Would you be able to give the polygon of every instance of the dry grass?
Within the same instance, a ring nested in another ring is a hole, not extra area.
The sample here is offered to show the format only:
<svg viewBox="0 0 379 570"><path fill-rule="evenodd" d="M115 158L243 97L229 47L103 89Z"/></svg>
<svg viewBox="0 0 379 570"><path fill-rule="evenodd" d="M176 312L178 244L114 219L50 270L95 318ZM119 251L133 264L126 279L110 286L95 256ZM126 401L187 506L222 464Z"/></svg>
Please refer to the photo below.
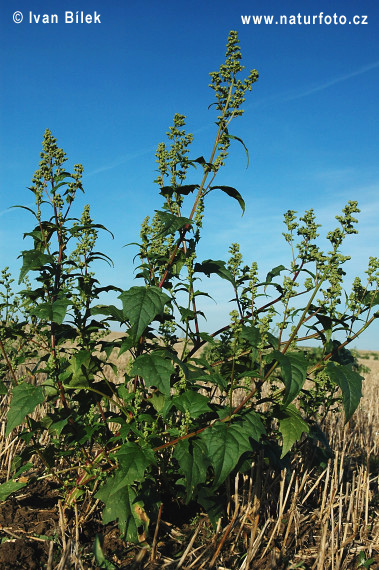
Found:
<svg viewBox="0 0 379 570"><path fill-rule="evenodd" d="M136 548L123 561L119 554L112 559L121 568L131 568L234 569L305 568L315 570L340 570L357 568L369 559L374 560L367 567L375 568L379 566L379 386L379 362L372 355L361 362L372 370L365 376L364 395L358 410L348 425L344 426L342 417L334 415L328 418L327 431L334 454L324 468L312 467L311 457L306 460L298 457L293 460L291 468L280 473L266 466L262 457L256 459L250 472L228 481L228 520L213 532L206 516L200 515L183 525L177 526L165 519L165 509L155 531L153 547L149 550ZM95 568L94 562L88 563L79 539L81 514L76 511L70 526L65 519L64 509L60 505L59 514L61 558L58 565L52 564L52 553L49 557L48 568ZM20 444L14 436L4 437L6 402L3 397L0 448L0 467L6 480L9 476L12 459L18 453ZM97 505L87 506L87 518L96 514Z"/></svg>

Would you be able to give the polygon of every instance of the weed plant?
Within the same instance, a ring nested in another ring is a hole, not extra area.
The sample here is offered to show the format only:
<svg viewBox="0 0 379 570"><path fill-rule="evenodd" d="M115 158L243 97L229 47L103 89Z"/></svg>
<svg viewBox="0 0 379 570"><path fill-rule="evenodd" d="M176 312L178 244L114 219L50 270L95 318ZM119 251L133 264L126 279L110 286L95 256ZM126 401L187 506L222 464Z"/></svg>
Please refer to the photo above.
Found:
<svg viewBox="0 0 379 570"><path fill-rule="evenodd" d="M36 207L17 206L28 211L35 222L25 235L31 247L21 252L22 265L18 283L24 288L15 296L9 271L2 272L0 344L1 393L11 395L6 432L25 444L13 461L9 480L0 486L1 500L28 484L28 478L20 476L38 464L39 476L49 476L60 484L67 505L78 504L88 492L103 504L103 522L117 521L124 540L138 544L151 540L150 524L159 520L165 504L195 504L206 513L214 526L225 516L226 500L225 486L230 477L248 472L258 456L277 470L290 469L293 454L309 453L309 446L317 448L320 465L331 455L320 410L343 409L348 422L360 402L362 378L348 347L377 317L379 266L377 257L369 260L365 278L356 277L350 292L344 292L345 265L350 258L342 253L345 237L356 232L358 202L350 201L336 218L336 228L327 234L328 248L324 252L317 243L320 227L312 209L299 216L291 209L284 214L284 237L290 251L287 259L261 279L257 262L244 263L238 244L231 244L229 260L198 259L197 249L206 219L207 195L221 190L245 209L244 199L237 189L218 182L233 143L245 144L230 129L242 114L245 98L259 77L255 69L244 75L237 32L229 32L224 64L210 75L216 115L214 140L208 156L190 157L193 136L185 131L185 116L176 113L165 142L159 143L156 154L158 173L155 182L162 200L161 208L143 221L139 240L137 284L126 290L98 282L92 268L95 260L112 261L96 247L98 232L108 230L93 221L87 205L81 215L75 214L75 197L82 189L83 166L75 164L72 173L65 169L66 156L49 130L44 133L41 160L30 187ZM199 297L211 295L200 287L200 277L214 275L227 282L232 292L234 306L228 322L214 333L204 332L204 315L198 308ZM117 293L120 305L99 304L99 296L108 292ZM116 325L125 333L121 338L107 340L106 334ZM110 359L113 354L129 356L127 367ZM315 351L305 349L310 340L319 342Z"/></svg>

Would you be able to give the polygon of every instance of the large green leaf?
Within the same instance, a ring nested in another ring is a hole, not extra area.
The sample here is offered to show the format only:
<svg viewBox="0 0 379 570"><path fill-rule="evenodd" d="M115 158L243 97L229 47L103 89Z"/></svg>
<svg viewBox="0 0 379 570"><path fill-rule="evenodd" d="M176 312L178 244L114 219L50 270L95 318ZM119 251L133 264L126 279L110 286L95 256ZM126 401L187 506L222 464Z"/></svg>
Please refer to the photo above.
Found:
<svg viewBox="0 0 379 570"><path fill-rule="evenodd" d="M241 195L235 188L228 186L214 186L210 188L210 192L212 190L219 189L221 190L229 196L237 200L241 208L243 213L245 212L245 203Z"/></svg>
<svg viewBox="0 0 379 570"><path fill-rule="evenodd" d="M91 314L94 315L99 315L97 314L105 315L110 319L108 320L113 320L121 323L125 322L125 318L122 310L113 305L97 305L91 308Z"/></svg>
<svg viewBox="0 0 379 570"><path fill-rule="evenodd" d="M0 485L0 502L5 501L8 497L10 495L15 492L24 487L29 483L27 482L22 482L13 480L9 480L4 483Z"/></svg>
<svg viewBox="0 0 379 570"><path fill-rule="evenodd" d="M27 415L33 412L36 406L43 403L44 399L44 395L42 386L35 386L25 383L20 383L13 388L12 398L7 415L7 427L5 435L6 437L15 427L19 426Z"/></svg>
<svg viewBox="0 0 379 570"><path fill-rule="evenodd" d="M177 409L178 409L184 413L187 412L190 414L191 418L196 419L201 415L210 411L211 409L208 404L210 399L194 390L188 390L180 395L173 398L173 402Z"/></svg>
<svg viewBox="0 0 379 570"><path fill-rule="evenodd" d="M22 251L21 255L23 259L23 264L20 273L19 280L19 284L20 284L29 271L39 270L45 265L50 264L54 262L54 257L50 255L44 253L38 250L30 250Z"/></svg>
<svg viewBox="0 0 379 570"><path fill-rule="evenodd" d="M55 302L51 303L41 303L36 307L30 310L30 314L32 314L43 320L54 322L58 324L62 324L64 319L66 315L67 309L71 303L68 298L63 297L59 297Z"/></svg>
<svg viewBox="0 0 379 570"><path fill-rule="evenodd" d="M123 483L123 474L121 470L114 476L107 479L105 483L97 493L95 497L105 504L102 517L104 524L117 520L122 538L128 542L137 543L145 539L144 535L148 527L149 521L142 502L137 499L137 494L133 488L128 484ZM139 533L141 526L145 530Z"/></svg>
<svg viewBox="0 0 379 570"><path fill-rule="evenodd" d="M185 226L188 225L192 225L193 221L188 218L184 217L177 216L168 212L158 211L157 210L156 215L161 224L161 228L157 235L160 236L164 236L174 234Z"/></svg>
<svg viewBox="0 0 379 570"><path fill-rule="evenodd" d="M308 363L303 353L297 352L283 354L278 351L273 351L267 359L267 362L272 362L273 360L277 360L280 366L282 374L282 378L285 385L285 391L282 405L286 406L294 400L301 390L306 379Z"/></svg>
<svg viewBox="0 0 379 570"><path fill-rule="evenodd" d="M176 445L173 456L178 462L179 468L179 472L183 474L184 478L177 481L177 484L185 486L186 491L186 498L185 502L188 503L191 499L194 491L198 485L206 481L207 474L207 470L209 463L207 456L207 447L204 441L198 439L191 442L187 440L182 440Z"/></svg>
<svg viewBox="0 0 379 570"><path fill-rule="evenodd" d="M150 287L139 286L135 286L124 292L119 296L123 305L123 312L126 318L130 320L131 325L134 327L136 341L142 335L145 329L154 319L158 315L163 313L164 307L170 298L159 288L154 286Z"/></svg>
<svg viewBox="0 0 379 570"><path fill-rule="evenodd" d="M132 542L139 542L143 533L139 532L141 526L146 531L148 527L149 521L143 506L142 502L137 500L137 495L135 491L131 486L134 482L140 482L144 480L146 470L148 466L155 463L155 457L152 449L143 449L133 442L128 442L121 447L117 454L117 458L119 462L119 467L115 475L107 480L95 496L105 504L103 512L103 520L104 524L118 519L119 528L125 540Z"/></svg>
<svg viewBox="0 0 379 570"><path fill-rule="evenodd" d="M290 404L279 413L279 430L282 436L283 441L281 458L285 456L292 447L294 443L300 439L303 433L309 433L309 426L301 417L300 413L294 405Z"/></svg>
<svg viewBox="0 0 379 570"><path fill-rule="evenodd" d="M148 448L144 449L133 442L127 442L121 446L116 455L120 465L120 469L122 472L122 478L123 484L131 484L136 481L143 481L146 468L155 463L155 455L152 449ZM113 488L113 492L117 492L119 487L115 486Z"/></svg>
<svg viewBox="0 0 379 570"><path fill-rule="evenodd" d="M196 263L194 269L195 272L204 273L209 278L211 274L216 274L220 277L230 282L235 286L235 282L234 278L232 274L225 266L225 262L221 260L213 260L209 259L200 263Z"/></svg>
<svg viewBox="0 0 379 570"><path fill-rule="evenodd" d="M89 386L89 380L93 377L92 373L94 369L93 355L88 351L83 349L72 355L69 361L69 365L64 372L60 375L60 379L63 383L65 387L76 388L84 388Z"/></svg>
<svg viewBox="0 0 379 570"><path fill-rule="evenodd" d="M362 396L362 383L363 377L357 372L353 370L351 365L340 365L333 362L329 362L326 368L326 371L329 376L341 389L345 415L345 420L347 423L355 411L359 403Z"/></svg>
<svg viewBox="0 0 379 570"><path fill-rule="evenodd" d="M147 387L154 386L161 392L166 395L170 395L170 377L175 371L174 367L170 360L166 359L156 352L144 354L137 357L132 366L130 374L141 376L144 380Z"/></svg>
<svg viewBox="0 0 379 570"><path fill-rule="evenodd" d="M265 430L258 414L254 412L250 412L231 424L221 423L217 423L210 428L205 430L200 436L207 444L208 455L209 459L213 466L215 474L214 485L216 487L222 484L225 479L233 470L243 453L252 450L251 438L258 442Z"/></svg>
<svg viewBox="0 0 379 570"><path fill-rule="evenodd" d="M173 187L174 186L165 186L161 188L160 193L162 195L167 198L167 197L171 197L175 193L181 195L188 195L194 191L195 190L199 188L199 184L195 184L191 185L185 185Z"/></svg>

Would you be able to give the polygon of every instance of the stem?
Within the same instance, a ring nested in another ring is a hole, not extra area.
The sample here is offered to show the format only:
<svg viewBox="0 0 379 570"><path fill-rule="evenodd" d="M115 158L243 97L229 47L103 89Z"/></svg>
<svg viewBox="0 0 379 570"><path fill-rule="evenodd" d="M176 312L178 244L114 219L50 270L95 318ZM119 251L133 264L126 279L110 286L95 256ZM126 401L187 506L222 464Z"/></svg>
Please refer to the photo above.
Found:
<svg viewBox="0 0 379 570"><path fill-rule="evenodd" d="M11 363L8 357L3 343L1 339L0 340L0 347L7 364L8 367L13 379L15 385L18 385L17 376L16 378L15 372Z"/></svg>
<svg viewBox="0 0 379 570"><path fill-rule="evenodd" d="M227 126L223 120L228 109L234 85L234 77L230 86L228 95L219 124L217 133L208 164L212 164L217 150L220 139ZM161 289L168 275L169 269L172 265L178 251L180 242L183 241L185 235L191 226L188 224L182 229L180 237L169 260L164 274L159 284L159 288ZM197 206L204 190L204 187L210 171L209 168L205 168L202 180L188 220L192 220L195 214Z"/></svg>

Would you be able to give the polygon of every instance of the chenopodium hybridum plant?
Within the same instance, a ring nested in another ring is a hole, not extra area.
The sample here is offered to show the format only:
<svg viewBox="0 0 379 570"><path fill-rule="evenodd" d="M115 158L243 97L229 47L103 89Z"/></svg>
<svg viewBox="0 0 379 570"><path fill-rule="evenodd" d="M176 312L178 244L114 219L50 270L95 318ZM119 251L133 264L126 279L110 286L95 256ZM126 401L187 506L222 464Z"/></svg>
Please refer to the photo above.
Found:
<svg viewBox="0 0 379 570"><path fill-rule="evenodd" d="M25 444L12 465L11 479L0 486L1 499L27 484L20 474L31 469L60 483L67 505L86 500L89 492L102 502L104 523L117 520L122 536L129 542L147 541L150 521L154 521L172 496L182 505L194 501L207 512L213 525L224 513L224 486L229 476L249 468L258 453L280 469L296 454L305 452L307 442L324 449L326 459L330 450L322 429L323 412L343 406L347 422L361 399L362 378L347 347L377 317L379 266L378 258L370 258L365 281L355 278L350 294L343 290L344 267L349 258L342 253L344 238L356 231L357 202L349 202L337 218L337 228L327 234L328 250L323 252L317 243L319 227L312 209L299 218L293 210L286 212L284 237L289 247L288 259L261 279L256 261L246 266L237 243L230 245L230 260L198 259L197 250L206 216L207 196L214 191L223 192L245 209L244 199L236 189L219 182L220 171L229 157L231 143L245 143L230 132L232 123L243 114L243 102L259 76L256 70L244 75L237 32L229 32L225 62L210 75L216 113L215 138L208 157L189 157L193 136L185 131L185 116L176 113L165 142L157 147L158 174L156 179L163 207L143 221L138 245L137 284L127 290L99 283L93 270L95 260L112 261L96 248L98 232L106 229L92 220L89 205L78 218L74 213L76 193L81 192L83 167L77 163L72 174L65 170L66 156L49 130L45 131L41 159L30 188L35 198L35 208L24 207L35 220L31 230L24 235L31 247L21 252L20 292L14 295L9 271L2 272L0 307L1 393L10 395L6 434L16 435ZM212 333L203 330L205 316L198 307L200 297L210 294L198 287L212 274L226 281L235 304L224 327ZM120 300L119 305L100 304L99 296L110 292ZM113 340L106 333L115 328L125 333ZM320 344L316 352L308 349L310 339Z"/></svg>

